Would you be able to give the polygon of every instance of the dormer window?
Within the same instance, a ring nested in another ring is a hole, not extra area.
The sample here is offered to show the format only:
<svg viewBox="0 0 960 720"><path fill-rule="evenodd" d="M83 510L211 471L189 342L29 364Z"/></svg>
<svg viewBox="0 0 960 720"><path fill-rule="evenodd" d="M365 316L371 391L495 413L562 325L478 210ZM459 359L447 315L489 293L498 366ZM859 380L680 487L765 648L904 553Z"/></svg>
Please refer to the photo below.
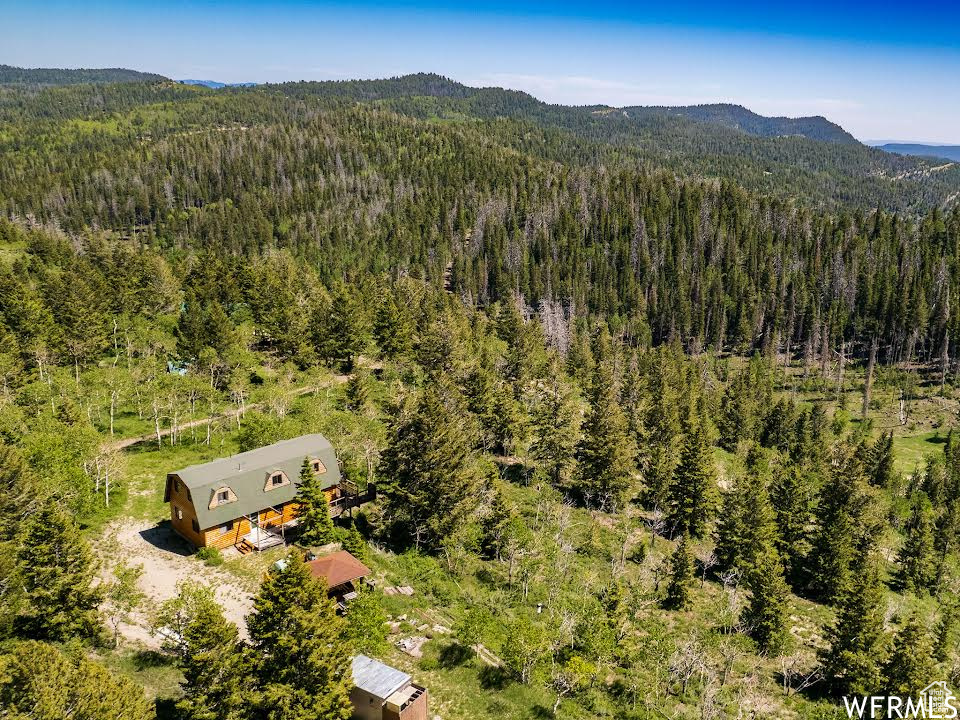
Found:
<svg viewBox="0 0 960 720"><path fill-rule="evenodd" d="M213 492L208 508L211 510L221 505L234 502L238 499L233 490L228 486L221 486Z"/></svg>
<svg viewBox="0 0 960 720"><path fill-rule="evenodd" d="M322 461L317 458L313 458L311 461L311 465L314 473L317 474L322 474L327 472L326 468Z"/></svg>
<svg viewBox="0 0 960 720"><path fill-rule="evenodd" d="M263 489L266 492L282 487L286 486L290 484L290 479L284 471L280 470L272 470L267 473Z"/></svg>

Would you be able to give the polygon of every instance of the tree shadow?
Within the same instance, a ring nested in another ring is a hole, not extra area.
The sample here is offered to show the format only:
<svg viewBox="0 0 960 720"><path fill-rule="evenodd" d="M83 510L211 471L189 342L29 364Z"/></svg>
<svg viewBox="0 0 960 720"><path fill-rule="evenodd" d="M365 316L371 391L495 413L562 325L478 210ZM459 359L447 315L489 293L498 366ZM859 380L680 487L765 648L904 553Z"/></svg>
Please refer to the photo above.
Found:
<svg viewBox="0 0 960 720"><path fill-rule="evenodd" d="M183 556L188 556L192 554L193 550L188 543L174 532L170 523L167 519L155 526L144 530L139 533L144 540L160 550Z"/></svg>
<svg viewBox="0 0 960 720"><path fill-rule="evenodd" d="M138 650L132 656L132 661L135 667L139 672L147 669L173 665L173 658L163 653L153 650Z"/></svg>
<svg viewBox="0 0 960 720"><path fill-rule="evenodd" d="M475 654L472 648L463 645L458 642L452 642L443 647L439 654L438 661L441 668L450 669L466 664L474 658Z"/></svg>
<svg viewBox="0 0 960 720"><path fill-rule="evenodd" d="M486 665L479 671L478 676L481 688L488 690L495 690L499 691L504 689L511 683L511 677L504 669Z"/></svg>
<svg viewBox="0 0 960 720"><path fill-rule="evenodd" d="M531 717L544 720L556 718L551 709L543 705L537 704L531 710Z"/></svg>
<svg viewBox="0 0 960 720"><path fill-rule="evenodd" d="M156 720L180 720L180 716L177 712L175 699L169 698L157 698L155 701Z"/></svg>

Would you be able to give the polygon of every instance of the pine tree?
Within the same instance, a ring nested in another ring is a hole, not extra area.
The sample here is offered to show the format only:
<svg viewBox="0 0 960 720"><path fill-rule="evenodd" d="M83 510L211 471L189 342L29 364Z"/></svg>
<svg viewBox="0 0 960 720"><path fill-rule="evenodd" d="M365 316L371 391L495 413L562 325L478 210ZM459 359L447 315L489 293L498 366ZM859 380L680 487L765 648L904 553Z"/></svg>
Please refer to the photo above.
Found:
<svg viewBox="0 0 960 720"><path fill-rule="evenodd" d="M533 440L530 450L531 454L542 466L554 487L562 487L567 483L573 463L580 429L580 418L576 407L574 391L570 387L560 376L560 368L555 364L540 389L533 413Z"/></svg>
<svg viewBox="0 0 960 720"><path fill-rule="evenodd" d="M792 583L797 581L805 554L807 538L807 529L811 515L811 501L813 495L805 469L796 465L789 465L776 470L769 495L776 519L777 533L777 547Z"/></svg>
<svg viewBox="0 0 960 720"><path fill-rule="evenodd" d="M668 493L668 522L673 531L696 538L702 538L706 531L707 523L712 513L715 478L713 459L701 422L697 422L695 427L688 427L684 444Z"/></svg>
<svg viewBox="0 0 960 720"><path fill-rule="evenodd" d="M453 535L477 506L479 481L471 439L459 408L454 407L456 398L441 376L434 376L429 379L418 401L410 408L401 409L393 423L390 444L381 455L380 474L385 480L383 488L388 516L394 520L396 529L404 533L419 546L434 550L439 548L443 540Z"/></svg>
<svg viewBox="0 0 960 720"><path fill-rule="evenodd" d="M882 660L885 650L884 613L883 590L879 577L876 560L868 559L852 585L844 594L838 608L837 621L825 634L829 646L821 655L823 671L828 683L838 695L868 695L876 693L882 685Z"/></svg>
<svg viewBox="0 0 960 720"><path fill-rule="evenodd" d="M178 663L184 678L182 682L183 698L177 702L178 717L188 720L239 720L245 716L244 706L250 687L249 658L244 654L236 626L227 620L209 588L197 586L182 588L177 598L167 602L158 615L158 624L174 629L179 639Z"/></svg>
<svg viewBox="0 0 960 720"><path fill-rule="evenodd" d="M892 651L883 669L886 694L904 697L918 697L921 691L929 684L935 673L935 664L929 637L924 624L918 616L914 613L895 637Z"/></svg>
<svg viewBox="0 0 960 720"><path fill-rule="evenodd" d="M10 646L0 658L0 706L4 717L14 720L101 720L153 720L155 716L153 703L148 701L141 687L124 675L107 669L104 665L81 656L69 657L53 645L35 641L26 641Z"/></svg>
<svg viewBox="0 0 960 720"><path fill-rule="evenodd" d="M687 534L680 536L675 550L670 559L670 577L664 601L664 606L669 609L678 610L685 610L689 605L691 600L690 595L694 580L694 561L692 549L689 544Z"/></svg>
<svg viewBox="0 0 960 720"><path fill-rule="evenodd" d="M93 556L75 521L52 503L47 503L27 522L17 564L17 576L23 592L22 609L17 620L18 627L26 636L39 639L64 640L71 638L95 638L102 630L98 607L102 598L99 589L94 586L96 571Z"/></svg>
<svg viewBox="0 0 960 720"><path fill-rule="evenodd" d="M881 488L888 488L893 477L894 466L893 435L892 431L879 437L871 449L869 456L869 464L867 470L868 479L871 485Z"/></svg>
<svg viewBox="0 0 960 720"><path fill-rule="evenodd" d="M782 650L789 635L787 626L788 608L788 589L784 576L784 570L778 554L772 542L766 542L754 560L751 569L747 575L747 586L750 592L750 598L742 619L761 652L767 654L776 654Z"/></svg>
<svg viewBox="0 0 960 720"><path fill-rule="evenodd" d="M904 587L918 594L929 594L933 589L935 578L934 541L934 517L930 501L921 490L912 497L910 517L904 527L904 543L898 554L898 562L900 566L899 579Z"/></svg>
<svg viewBox="0 0 960 720"><path fill-rule="evenodd" d="M933 649L933 655L936 661L943 663L949 659L951 651L957 644L957 627L960 620L960 605L955 600L942 606L940 619L934 633L935 643Z"/></svg>
<svg viewBox="0 0 960 720"><path fill-rule="evenodd" d="M254 717L277 717L276 708L283 708L281 717L285 720L348 720L352 711L349 693L352 682L350 659L351 654L346 621L336 614L333 601L328 598L324 584L313 578L299 553L291 551L282 569L273 568L262 583L251 614L247 618L253 662L251 673L258 686L252 701Z"/></svg>
<svg viewBox="0 0 960 720"><path fill-rule="evenodd" d="M596 363L588 398L589 408L583 424L583 436L577 448L576 456L578 471L578 491L589 501L606 510L618 508L626 498L632 484L634 448L631 439L628 435L626 418L617 397L609 353L609 341L605 334L598 334L594 341L594 356Z"/></svg>
<svg viewBox="0 0 960 720"><path fill-rule="evenodd" d="M328 498L317 475L314 471L309 458L304 458L299 477L297 493L295 500L298 504L297 516L300 533L299 541L304 545L316 547L328 544L335 540L335 531L329 508Z"/></svg>
<svg viewBox="0 0 960 720"><path fill-rule="evenodd" d="M747 574L753 569L757 555L776 542L775 518L766 487L769 476L768 460L763 449L754 444L748 453L746 473L737 482L733 489L725 493L723 510L716 531L717 541L716 552L719 567L726 570L736 568Z"/></svg>
<svg viewBox="0 0 960 720"><path fill-rule="evenodd" d="M351 523L347 531L342 538L343 549L348 552L363 563L369 563L370 559L370 554L368 545L366 540L357 528L356 523Z"/></svg>
<svg viewBox="0 0 960 720"><path fill-rule="evenodd" d="M345 391L346 397L346 408L356 413L364 413L367 408L369 400L369 378L366 370L358 367L354 371L347 382Z"/></svg>
<svg viewBox="0 0 960 720"><path fill-rule="evenodd" d="M406 315L402 312L391 292L384 292L384 298L378 306L375 316L373 329L374 337L382 353L386 358L395 359L409 352L412 344L410 323Z"/></svg>
<svg viewBox="0 0 960 720"><path fill-rule="evenodd" d="M671 381L672 375L666 350L662 349L657 352L649 373L648 382L648 394L651 399L645 418L645 432L648 444L639 449L643 456L641 466L644 471L645 490L644 499L648 507L666 510L668 505L668 494L677 462L677 456L681 439L681 428L677 393Z"/></svg>
<svg viewBox="0 0 960 720"><path fill-rule="evenodd" d="M856 534L862 490L862 468L855 454L847 448L835 464L829 481L824 484L816 512L818 527L813 536L811 552L808 559L811 570L811 588L817 596L827 602L834 603L843 596L850 585L852 560L856 551Z"/></svg>
<svg viewBox="0 0 960 720"><path fill-rule="evenodd" d="M314 338L321 356L332 364L337 364L345 372L350 372L353 368L356 357L363 351L368 341L369 331L366 314L357 297L344 285L340 285L333 291L328 312L315 322Z"/></svg>

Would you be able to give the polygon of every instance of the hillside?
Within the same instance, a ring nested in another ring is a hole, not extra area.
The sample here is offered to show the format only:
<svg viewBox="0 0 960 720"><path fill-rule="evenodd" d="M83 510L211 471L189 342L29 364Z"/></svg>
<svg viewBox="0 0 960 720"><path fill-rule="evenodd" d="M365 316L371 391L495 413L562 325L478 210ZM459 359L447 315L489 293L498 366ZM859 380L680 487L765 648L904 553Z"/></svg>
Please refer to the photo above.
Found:
<svg viewBox="0 0 960 720"><path fill-rule="evenodd" d="M472 117L495 124L507 118L533 124L545 130L566 132L583 141L599 144L634 162L673 170L681 174L734 180L753 190L785 197L800 197L814 204L875 206L902 210L956 203L960 194L960 167L943 168L927 159L896 155L862 145L836 125L821 118L763 118L736 106L705 106L679 109L651 108L572 107L544 103L526 93L498 88L471 88L437 75L419 74L383 80L290 83L273 87L280 93L297 97L340 98L379 105L412 117L458 122ZM505 141L515 143L519 134L510 130ZM566 161L570 156L554 155L550 159ZM599 151L590 152L591 162Z"/></svg>
<svg viewBox="0 0 960 720"><path fill-rule="evenodd" d="M699 122L726 127L760 137L770 138L792 136L804 137L813 140L846 144L859 144L855 138L838 125L820 116L796 118L761 116L739 105L725 104L709 104L683 107L626 107L621 109L630 116L641 117L652 115L682 116Z"/></svg>
<svg viewBox="0 0 960 720"><path fill-rule="evenodd" d="M0 64L0 85L47 86L56 86L92 83L97 84L142 82L151 83L166 81L168 79L160 75L121 68L77 69L55 68L23 68Z"/></svg>

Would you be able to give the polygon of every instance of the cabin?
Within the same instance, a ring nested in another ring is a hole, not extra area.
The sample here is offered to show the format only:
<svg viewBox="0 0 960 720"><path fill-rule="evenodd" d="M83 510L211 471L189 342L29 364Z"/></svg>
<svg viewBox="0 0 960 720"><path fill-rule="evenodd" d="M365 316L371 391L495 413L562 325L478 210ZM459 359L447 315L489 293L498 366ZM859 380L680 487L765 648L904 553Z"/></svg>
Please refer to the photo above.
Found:
<svg viewBox="0 0 960 720"><path fill-rule="evenodd" d="M298 522L298 505L295 501L303 460L308 459L312 471L320 480L333 516L375 498L375 488L371 486L363 493L342 477L334 448L322 434L309 434L210 462L184 468L167 474L164 501L169 503L173 530L197 548L208 547L223 549L234 546L243 553L283 544Z"/></svg>
<svg viewBox="0 0 960 720"><path fill-rule="evenodd" d="M356 720L428 720L428 694L426 689L413 683L411 676L399 670L364 655L356 655L352 661L353 686L350 696L353 707L352 717Z"/></svg>
<svg viewBox="0 0 960 720"><path fill-rule="evenodd" d="M359 584L370 574L370 570L361 562L350 553L344 550L340 550L331 554L307 562L307 566L312 576L316 578L323 579L328 589L328 596L336 602L340 612L344 611L347 603L356 597L359 589Z"/></svg>

